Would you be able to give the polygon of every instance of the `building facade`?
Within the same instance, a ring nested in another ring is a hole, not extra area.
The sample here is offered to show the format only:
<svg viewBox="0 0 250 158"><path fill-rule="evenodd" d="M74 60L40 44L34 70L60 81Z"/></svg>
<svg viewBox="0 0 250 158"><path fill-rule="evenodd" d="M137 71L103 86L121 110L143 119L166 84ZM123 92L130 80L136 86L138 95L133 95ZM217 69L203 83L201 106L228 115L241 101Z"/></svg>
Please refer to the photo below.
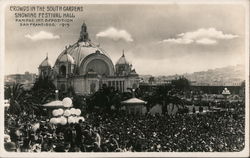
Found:
<svg viewBox="0 0 250 158"><path fill-rule="evenodd" d="M86 23L83 23L81 29L79 40L75 43L66 47L64 51L59 55L53 67L51 65L47 56L39 66L39 76L42 77L47 75L51 77L57 89L61 91L66 91L70 88L73 88L76 93L79 94L86 95L95 93L98 89L105 85L109 87L112 87L122 92L128 91L129 88L139 88L139 77L135 70L136 69L132 69L132 64L129 63L125 57L124 52L118 61L114 64L105 51L90 41L88 33Z"/></svg>

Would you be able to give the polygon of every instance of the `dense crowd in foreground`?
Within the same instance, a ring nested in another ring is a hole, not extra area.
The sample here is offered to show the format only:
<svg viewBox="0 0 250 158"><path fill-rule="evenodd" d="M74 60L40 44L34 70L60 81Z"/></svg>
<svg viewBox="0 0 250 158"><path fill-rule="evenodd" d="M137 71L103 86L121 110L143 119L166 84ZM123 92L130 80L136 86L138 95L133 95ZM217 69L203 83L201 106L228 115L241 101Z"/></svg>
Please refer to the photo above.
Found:
<svg viewBox="0 0 250 158"><path fill-rule="evenodd" d="M9 140L5 137L5 148L15 151L22 152L174 152L179 152L183 151L188 152L200 152L204 151L208 152L219 151L240 151L244 149L244 138L245 134L244 129L245 112L244 103L241 103L238 107L231 111L214 112L210 112L203 114L178 114L173 116L165 115L128 115L123 112L101 113L94 112L83 115L87 120L78 124L56 125L49 123L49 119L45 117L36 117L32 119L28 116L18 116L6 114L5 123L5 134L10 136Z"/></svg>

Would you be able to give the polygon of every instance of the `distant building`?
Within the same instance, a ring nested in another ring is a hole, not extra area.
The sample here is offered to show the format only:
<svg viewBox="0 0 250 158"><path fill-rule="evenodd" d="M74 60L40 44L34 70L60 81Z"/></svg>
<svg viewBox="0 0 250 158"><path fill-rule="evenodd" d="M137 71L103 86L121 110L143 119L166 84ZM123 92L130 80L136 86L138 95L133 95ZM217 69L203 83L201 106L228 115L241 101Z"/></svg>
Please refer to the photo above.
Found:
<svg viewBox="0 0 250 158"><path fill-rule="evenodd" d="M35 73L24 72L26 73L22 74L13 74L5 76L5 85L11 85L15 83L19 83L24 85L22 86L26 89L30 89L32 87L36 80L37 76Z"/></svg>
<svg viewBox="0 0 250 158"><path fill-rule="evenodd" d="M79 94L86 95L91 94L95 92L104 85L109 87L113 87L117 90L123 92L128 90L128 88L135 88L139 87L140 80L138 75L133 67L132 69L132 64L128 62L125 56L124 52L118 61L114 65L112 61L106 52L98 46L91 42L87 29L87 27L84 22L81 28L80 37L78 41L72 45L66 47L64 51L60 53L53 67L50 63L48 57L45 58L39 66L39 77L50 76L55 84L56 88L65 93L69 88L73 88L75 92Z"/></svg>

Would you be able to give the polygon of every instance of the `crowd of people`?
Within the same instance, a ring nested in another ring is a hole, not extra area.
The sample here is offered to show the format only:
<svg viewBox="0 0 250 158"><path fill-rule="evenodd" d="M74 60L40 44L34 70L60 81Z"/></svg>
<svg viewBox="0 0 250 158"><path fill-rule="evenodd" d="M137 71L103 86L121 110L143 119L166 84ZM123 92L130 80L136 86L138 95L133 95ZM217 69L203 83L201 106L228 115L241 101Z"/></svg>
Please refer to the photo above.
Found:
<svg viewBox="0 0 250 158"><path fill-rule="evenodd" d="M48 117L42 116L31 117L27 115L18 116L5 113L5 147L7 151L28 152L212 152L219 151L227 152L240 151L244 149L245 125L244 103L242 103L232 111L210 112L199 114L177 114L172 116L166 115L139 115L127 114L123 112L102 113L98 112L84 113L85 121L81 121L77 124L55 125L50 123Z"/></svg>

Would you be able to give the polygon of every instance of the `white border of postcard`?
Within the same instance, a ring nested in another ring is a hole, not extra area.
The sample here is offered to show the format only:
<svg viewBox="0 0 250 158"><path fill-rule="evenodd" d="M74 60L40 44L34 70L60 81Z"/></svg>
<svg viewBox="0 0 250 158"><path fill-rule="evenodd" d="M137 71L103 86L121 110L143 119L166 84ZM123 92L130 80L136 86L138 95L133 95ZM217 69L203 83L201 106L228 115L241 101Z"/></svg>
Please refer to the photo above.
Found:
<svg viewBox="0 0 250 158"><path fill-rule="evenodd" d="M5 14L4 10L6 5L11 4L76 4L76 5L80 4L84 5L85 4L139 4L177 4L219 4L217 5L230 4L234 5L237 4L242 5L245 9L245 29L246 27L245 34L245 70L246 88L245 92L246 96L245 101L246 105L245 130L245 147L243 151L239 152L175 152L163 152L159 153L155 152L137 152L133 153L129 152L121 153L47 153L43 152L39 153L10 153L5 151L3 146L4 142L3 140L4 130L4 106L0 107L0 145L0 156L3 157L70 157L133 157L249 157L250 153L249 152L249 8L250 0L164 0L122 0L118 1L114 0L54 0L42 0L38 1L32 0L0 0L1 7L0 20L1 20L0 24L1 28L0 33L1 38L0 43L0 75L0 89L1 87L0 96L0 105L3 105L4 98L3 94L4 88L4 53L5 35L4 37L5 27L4 29L5 24L4 22Z"/></svg>

